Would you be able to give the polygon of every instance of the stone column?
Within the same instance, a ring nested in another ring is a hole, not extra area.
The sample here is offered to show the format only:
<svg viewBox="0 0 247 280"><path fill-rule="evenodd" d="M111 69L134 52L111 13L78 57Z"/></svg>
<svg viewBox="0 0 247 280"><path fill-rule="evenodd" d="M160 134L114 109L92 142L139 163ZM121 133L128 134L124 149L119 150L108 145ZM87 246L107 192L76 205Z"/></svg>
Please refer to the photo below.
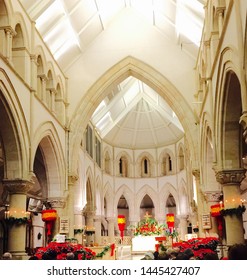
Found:
<svg viewBox="0 0 247 280"><path fill-rule="evenodd" d="M95 216L94 218L95 234L95 243L99 245L101 244L101 216Z"/></svg>
<svg viewBox="0 0 247 280"><path fill-rule="evenodd" d="M218 191L207 191L209 192L204 192L204 195L206 199L208 206L208 212L210 213L212 205L217 204L220 202L220 197L222 196L222 192ZM220 236L220 233L218 228L219 224L218 224L219 222L216 217L211 217L211 226L212 226L210 230L209 231L210 235L212 235L216 234Z"/></svg>
<svg viewBox="0 0 247 280"><path fill-rule="evenodd" d="M31 66L31 83L30 83L32 90L36 92L37 94L37 58L35 54L31 54L30 56Z"/></svg>
<svg viewBox="0 0 247 280"><path fill-rule="evenodd" d="M94 243L95 234L95 230L94 221L95 211L90 210L86 210L84 213L85 217L86 227L85 232L86 236L86 240L87 246L90 246L90 244Z"/></svg>
<svg viewBox="0 0 247 280"><path fill-rule="evenodd" d="M27 255L25 251L26 245L26 227L25 218L29 218L27 211L26 213L27 197L27 192L33 187L33 183L29 181L20 179L18 180L3 180L3 184L9 193L9 210L8 217L12 219L12 223L8 225L8 249L12 254L14 259L27 259ZM22 224L17 223L18 219L24 223L20 223Z"/></svg>
<svg viewBox="0 0 247 280"><path fill-rule="evenodd" d="M198 222L199 231L198 233L199 237L203 236L202 219L203 210L204 208L203 203L204 197L203 199L203 194L200 187L200 171L196 169L192 171L193 176L195 177L196 190L197 202L197 208L193 209L194 213L197 214L197 218Z"/></svg>
<svg viewBox="0 0 247 280"><path fill-rule="evenodd" d="M238 207L241 203L240 184L245 176L245 172L244 168L239 170L224 170L216 172L216 178L219 183L222 184L223 188L224 204L224 209L233 209ZM244 235L242 215L238 215L232 214L234 215L226 215L225 218L226 235L227 245L232 245L236 243L244 243Z"/></svg>
<svg viewBox="0 0 247 280"><path fill-rule="evenodd" d="M12 44L13 36L15 35L15 31L10 27L8 27L5 29L6 37L6 57L9 62L12 62Z"/></svg>
<svg viewBox="0 0 247 280"><path fill-rule="evenodd" d="M70 223L69 236L70 237L74 237L74 226L75 224L74 219L75 221L74 214L74 199L75 185L77 184L78 180L78 176L76 175L69 175L68 180L68 198L67 211Z"/></svg>
<svg viewBox="0 0 247 280"><path fill-rule="evenodd" d="M108 230L109 242L111 243L115 243L115 224L116 218L112 217L108 217L107 219L108 223Z"/></svg>
<svg viewBox="0 0 247 280"><path fill-rule="evenodd" d="M188 215L178 215L177 218L178 218L180 222L179 224L179 228L178 233L179 231L179 237L181 240L185 240L185 236L187 233L187 221Z"/></svg>
<svg viewBox="0 0 247 280"><path fill-rule="evenodd" d="M58 198L49 198L47 202L51 205L52 209L55 209L57 211L57 215L58 217L54 223L52 231L52 235L54 236L60 233L61 229L60 228L60 220L64 215L64 209L66 206L66 202L64 198L62 197ZM70 232L66 233L69 234L69 233ZM68 237L70 237L69 235ZM70 226L69 227L70 229Z"/></svg>

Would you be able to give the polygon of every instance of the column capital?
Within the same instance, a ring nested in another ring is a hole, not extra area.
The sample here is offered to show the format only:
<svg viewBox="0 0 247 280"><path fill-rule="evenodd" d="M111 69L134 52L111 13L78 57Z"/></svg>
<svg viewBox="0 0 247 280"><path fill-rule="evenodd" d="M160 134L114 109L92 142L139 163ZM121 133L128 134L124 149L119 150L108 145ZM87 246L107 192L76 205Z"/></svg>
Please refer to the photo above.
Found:
<svg viewBox="0 0 247 280"><path fill-rule="evenodd" d="M193 169L192 172L193 176L195 176L198 181L200 178L200 170L198 169Z"/></svg>
<svg viewBox="0 0 247 280"><path fill-rule="evenodd" d="M64 198L50 198L46 201L53 207L51 208L65 208L66 204L66 202Z"/></svg>
<svg viewBox="0 0 247 280"><path fill-rule="evenodd" d="M74 184L78 181L79 177L78 174L71 174L73 173L69 174L68 179L68 184Z"/></svg>
<svg viewBox="0 0 247 280"><path fill-rule="evenodd" d="M203 193L205 198L207 202L219 202L220 198L223 194L221 191L207 191Z"/></svg>
<svg viewBox="0 0 247 280"><path fill-rule="evenodd" d="M217 171L216 174L216 180L221 184L227 185L228 183L229 185L236 184L240 184L243 179L245 178L245 174L246 170L244 169L241 169L237 170L225 170Z"/></svg>
<svg viewBox="0 0 247 280"><path fill-rule="evenodd" d="M114 223L116 220L116 218L114 217L107 217L106 219L109 223L113 223L112 222Z"/></svg>
<svg viewBox="0 0 247 280"><path fill-rule="evenodd" d="M10 180L4 179L2 182L4 186L7 190L9 193L14 194L27 194L28 191L32 188L34 184L32 181L20 179Z"/></svg>

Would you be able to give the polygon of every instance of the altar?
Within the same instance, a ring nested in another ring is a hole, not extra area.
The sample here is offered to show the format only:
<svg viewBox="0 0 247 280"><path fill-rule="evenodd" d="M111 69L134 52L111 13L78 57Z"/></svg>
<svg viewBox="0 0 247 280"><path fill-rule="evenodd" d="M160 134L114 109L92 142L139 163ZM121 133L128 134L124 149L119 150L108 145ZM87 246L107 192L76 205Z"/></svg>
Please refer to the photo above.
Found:
<svg viewBox="0 0 247 280"><path fill-rule="evenodd" d="M138 253L144 253L148 251L155 251L155 244L159 244L158 243L155 238L158 237L154 235L150 236L143 236L139 235L132 238L132 252L133 254Z"/></svg>

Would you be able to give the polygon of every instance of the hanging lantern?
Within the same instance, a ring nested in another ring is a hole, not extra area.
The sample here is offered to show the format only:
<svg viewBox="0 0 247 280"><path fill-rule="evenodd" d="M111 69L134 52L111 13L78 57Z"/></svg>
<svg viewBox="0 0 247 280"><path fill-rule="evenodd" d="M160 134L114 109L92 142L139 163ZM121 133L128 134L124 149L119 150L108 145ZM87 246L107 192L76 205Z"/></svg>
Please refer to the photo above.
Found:
<svg viewBox="0 0 247 280"><path fill-rule="evenodd" d="M211 216L216 218L218 226L218 230L220 238L222 238L223 234L223 218L220 212L223 208L224 210L224 205L222 202L211 206Z"/></svg>
<svg viewBox="0 0 247 280"><path fill-rule="evenodd" d="M124 215L118 215L118 226L120 231L120 235L123 241L123 239L125 226L126 224L126 220Z"/></svg>
<svg viewBox="0 0 247 280"><path fill-rule="evenodd" d="M221 203L217 203L219 204L212 205L211 208L211 215L212 217L216 217L221 215L220 212L223 208L224 210L224 205Z"/></svg>
<svg viewBox="0 0 247 280"><path fill-rule="evenodd" d="M170 232L173 232L175 217L174 219L174 215L173 213L169 213L166 215L166 219L167 225L170 230Z"/></svg>
<svg viewBox="0 0 247 280"><path fill-rule="evenodd" d="M51 232L53 224L57 218L57 211L54 209L44 209L46 210L42 210L41 215L42 213L42 221L44 221L46 225L47 235L47 237L51 236Z"/></svg>

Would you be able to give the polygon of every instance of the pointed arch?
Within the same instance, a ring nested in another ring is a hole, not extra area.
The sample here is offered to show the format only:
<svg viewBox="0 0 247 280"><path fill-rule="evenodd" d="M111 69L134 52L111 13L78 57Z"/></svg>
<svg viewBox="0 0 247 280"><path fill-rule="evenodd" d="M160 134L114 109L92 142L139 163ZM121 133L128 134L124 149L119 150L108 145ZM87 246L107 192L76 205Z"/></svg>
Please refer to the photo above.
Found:
<svg viewBox="0 0 247 280"><path fill-rule="evenodd" d="M148 185L144 185L136 194L136 212L138 212L140 218L140 206L142 201L146 194L147 195L151 198L155 207L154 208L154 214L155 218L158 214L159 212L159 204L160 206L158 194L154 191L152 187Z"/></svg>
<svg viewBox="0 0 247 280"><path fill-rule="evenodd" d="M103 195L104 198L106 203L105 216L106 217L113 217L114 215L114 195L113 197L114 190L112 186L108 181L105 185Z"/></svg>
<svg viewBox="0 0 247 280"><path fill-rule="evenodd" d="M174 186L169 183L166 183L165 185L161 187L159 194L160 201L161 203L160 205L161 209L165 209L166 207L166 201L167 201L170 194L172 195L174 199L176 204L177 214L180 214L179 201L178 193Z"/></svg>
<svg viewBox="0 0 247 280"><path fill-rule="evenodd" d="M24 112L20 105L20 102L16 92L8 76L4 70L0 67L0 109L1 113L0 124L1 135L4 147L5 155L5 177L9 179L21 178L32 179L28 178L30 169L29 162L28 157L29 159L30 136Z"/></svg>
<svg viewBox="0 0 247 280"><path fill-rule="evenodd" d="M84 131L93 113L102 100L106 97L109 88L114 84L118 84L130 76L136 77L137 78L145 83L153 89L161 96L165 99L168 104L176 114L183 127L190 146L192 158L192 162L197 162L197 155L195 152L195 146L197 141L196 136L197 127L194 125L197 121L194 113L181 94L166 78L154 69L145 63L133 57L130 56L120 61L106 72L86 93L77 107L69 125L71 133L71 141L73 149L70 154L71 169L76 168L76 157Z"/></svg>
<svg viewBox="0 0 247 280"><path fill-rule="evenodd" d="M117 216L117 208L118 202L121 196L123 195L125 198L128 204L129 208L129 216L132 217L134 216L134 194L132 190L127 186L126 185L122 185L117 191L115 194L114 203L114 216Z"/></svg>
<svg viewBox="0 0 247 280"><path fill-rule="evenodd" d="M41 151L45 166L45 170L47 178L48 185L47 186L47 196L59 197L63 194L64 188L66 188L65 184L66 180L64 173L65 167L65 160L63 155L63 151L59 136L54 126L51 122L47 122L41 124L36 130L34 134L33 141L31 161L31 166L34 166L36 158L37 152L39 150Z"/></svg>

